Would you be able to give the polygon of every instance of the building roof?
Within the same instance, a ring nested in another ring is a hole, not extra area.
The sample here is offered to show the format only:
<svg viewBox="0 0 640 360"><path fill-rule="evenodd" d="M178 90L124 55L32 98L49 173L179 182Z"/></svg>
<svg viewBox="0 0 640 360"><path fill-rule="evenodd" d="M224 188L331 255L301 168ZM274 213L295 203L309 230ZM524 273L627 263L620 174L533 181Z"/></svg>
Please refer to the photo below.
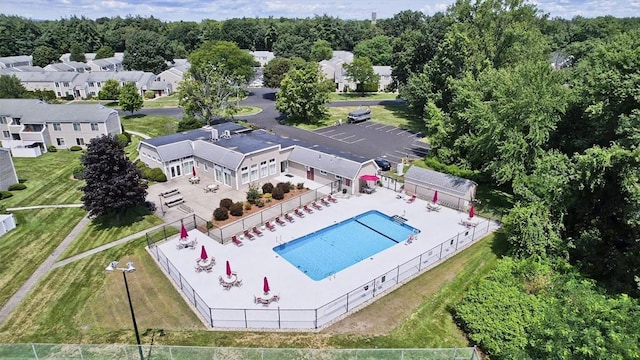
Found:
<svg viewBox="0 0 640 360"><path fill-rule="evenodd" d="M199 140L212 140L212 135L211 128L203 128L172 134L159 137L141 140L141 142L148 144L154 147L160 146L186 140L194 141ZM226 129L233 134L249 130L249 129L231 122L227 122L213 126L217 130L221 136Z"/></svg>
<svg viewBox="0 0 640 360"><path fill-rule="evenodd" d="M391 66L373 66L373 70L375 74L382 76L391 76L392 74L392 70Z"/></svg>
<svg viewBox="0 0 640 360"><path fill-rule="evenodd" d="M177 142L160 146L156 148L157 153L164 162L183 158L187 157L191 157L193 154L193 149L190 141L186 140Z"/></svg>
<svg viewBox="0 0 640 360"><path fill-rule="evenodd" d="M405 180L412 180L412 181L435 189L444 191L462 198L465 198L469 190L478 185L473 181L448 174L422 168L416 166L412 166L407 171L405 175Z"/></svg>
<svg viewBox="0 0 640 360"><path fill-rule="evenodd" d="M0 68L0 72L1 71L6 74L10 74L14 72L40 72L45 70L42 67L29 65L25 65L23 66L18 66L7 68Z"/></svg>
<svg viewBox="0 0 640 360"><path fill-rule="evenodd" d="M109 58L96 59L88 61L91 62L101 67L106 67L118 64L122 64L123 60L122 58L112 57L107 57Z"/></svg>
<svg viewBox="0 0 640 360"><path fill-rule="evenodd" d="M245 155L236 151L225 148L216 143L202 140L194 142L194 155L200 158L208 160L230 169L237 169L242 162Z"/></svg>
<svg viewBox="0 0 640 360"><path fill-rule="evenodd" d="M45 66L45 70L50 71L76 71L77 69L81 69L90 70L90 67L85 63L73 61L68 61L70 62L55 63Z"/></svg>
<svg viewBox="0 0 640 360"><path fill-rule="evenodd" d="M44 71L43 71L38 72L19 72L15 73L15 74L21 82L71 82L75 80L81 76L87 76L83 73L71 72Z"/></svg>
<svg viewBox="0 0 640 360"><path fill-rule="evenodd" d="M312 168L321 170L350 179L355 179L363 163L349 159L333 154L326 153L315 149L300 146L296 146L292 151L288 159Z"/></svg>
<svg viewBox="0 0 640 360"><path fill-rule="evenodd" d="M31 63L32 59L32 55L20 55L16 56L0 57L0 63L6 65L15 64L13 63L27 62Z"/></svg>
<svg viewBox="0 0 640 360"><path fill-rule="evenodd" d="M104 122L112 114L117 114L117 111L100 105L69 104L65 105L59 104L48 104L39 100L31 99L0 99L0 114L8 116L21 118L21 123L40 123L63 122Z"/></svg>

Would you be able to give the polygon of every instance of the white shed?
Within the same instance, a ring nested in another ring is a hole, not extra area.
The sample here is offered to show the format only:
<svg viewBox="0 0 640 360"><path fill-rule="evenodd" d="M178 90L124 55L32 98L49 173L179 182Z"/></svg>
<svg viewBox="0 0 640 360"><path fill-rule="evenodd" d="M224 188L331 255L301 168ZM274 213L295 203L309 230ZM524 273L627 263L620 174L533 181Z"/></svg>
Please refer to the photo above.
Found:
<svg viewBox="0 0 640 360"><path fill-rule="evenodd" d="M8 232L16 227L15 219L14 218L12 214L0 214L0 236L1 236Z"/></svg>
<svg viewBox="0 0 640 360"><path fill-rule="evenodd" d="M462 178L448 174L413 166L408 169L405 175L405 191L411 195L415 194L419 197L428 200L432 199L435 191L438 191L438 202L446 206L458 209L466 209L475 198L476 194L477 183L471 180Z"/></svg>

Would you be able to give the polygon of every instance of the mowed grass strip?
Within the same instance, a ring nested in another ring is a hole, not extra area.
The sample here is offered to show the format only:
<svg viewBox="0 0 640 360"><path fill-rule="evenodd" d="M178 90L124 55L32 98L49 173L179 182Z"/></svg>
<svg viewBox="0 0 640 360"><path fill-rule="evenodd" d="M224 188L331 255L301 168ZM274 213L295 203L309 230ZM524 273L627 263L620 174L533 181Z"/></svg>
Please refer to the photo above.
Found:
<svg viewBox="0 0 640 360"><path fill-rule="evenodd" d="M170 116L156 115L136 114L132 115L121 116L121 121L125 129L126 130L130 130L142 133L152 137L156 137L175 133L179 120Z"/></svg>
<svg viewBox="0 0 640 360"><path fill-rule="evenodd" d="M19 179L24 181L27 188L19 191L12 191L13 197L1 201L7 207L17 207L37 205L68 204L80 204L82 194L77 188L85 184L72 178L73 168L80 165L80 159L82 152L73 152L65 150L61 150L57 152L44 154L37 158L14 158L14 164Z"/></svg>
<svg viewBox="0 0 640 360"><path fill-rule="evenodd" d="M124 149L125 153L129 159L129 160L134 161L139 155L137 148L138 145L141 139L141 138L135 135L131 134L131 141Z"/></svg>
<svg viewBox="0 0 640 360"><path fill-rule="evenodd" d="M145 214L143 209L134 209L123 215L120 220L111 219L107 220L100 218L94 218L78 237L74 240L60 257L61 260L111 242L150 228L156 225L162 224L164 221L154 214Z"/></svg>
<svg viewBox="0 0 640 360"><path fill-rule="evenodd" d="M24 283L63 240L86 213L83 209L72 208L63 208L59 209L42 209L14 211L13 213L16 218L18 225L15 229L2 236L0 243L0 257L1 261L0 272L0 306L4 305L8 300Z"/></svg>
<svg viewBox="0 0 640 360"><path fill-rule="evenodd" d="M399 94L393 93L383 93L385 92L377 93L365 93L363 94L358 92L344 93L338 93L334 92L329 94L329 101L351 101L374 100L396 100Z"/></svg>

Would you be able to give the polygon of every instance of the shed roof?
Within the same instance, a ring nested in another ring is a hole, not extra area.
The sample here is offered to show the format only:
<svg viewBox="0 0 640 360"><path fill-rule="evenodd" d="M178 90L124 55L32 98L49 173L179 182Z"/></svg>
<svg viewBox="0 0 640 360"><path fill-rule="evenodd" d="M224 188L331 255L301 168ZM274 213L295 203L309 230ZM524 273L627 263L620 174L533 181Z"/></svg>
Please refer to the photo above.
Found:
<svg viewBox="0 0 640 360"><path fill-rule="evenodd" d="M411 166L405 174L405 181L410 181L450 193L459 197L465 197L470 189L476 186L478 184L471 180L444 173L422 168L415 166Z"/></svg>

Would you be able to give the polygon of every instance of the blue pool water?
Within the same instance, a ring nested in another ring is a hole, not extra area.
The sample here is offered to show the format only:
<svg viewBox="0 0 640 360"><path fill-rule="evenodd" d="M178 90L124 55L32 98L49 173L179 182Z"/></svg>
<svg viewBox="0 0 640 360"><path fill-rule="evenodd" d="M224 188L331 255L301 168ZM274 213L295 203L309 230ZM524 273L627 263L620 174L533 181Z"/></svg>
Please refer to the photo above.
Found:
<svg viewBox="0 0 640 360"><path fill-rule="evenodd" d="M378 211L372 210L289 242L275 247L274 251L313 280L321 280L392 246L406 240L413 234L420 231L406 224L396 222L390 217Z"/></svg>

